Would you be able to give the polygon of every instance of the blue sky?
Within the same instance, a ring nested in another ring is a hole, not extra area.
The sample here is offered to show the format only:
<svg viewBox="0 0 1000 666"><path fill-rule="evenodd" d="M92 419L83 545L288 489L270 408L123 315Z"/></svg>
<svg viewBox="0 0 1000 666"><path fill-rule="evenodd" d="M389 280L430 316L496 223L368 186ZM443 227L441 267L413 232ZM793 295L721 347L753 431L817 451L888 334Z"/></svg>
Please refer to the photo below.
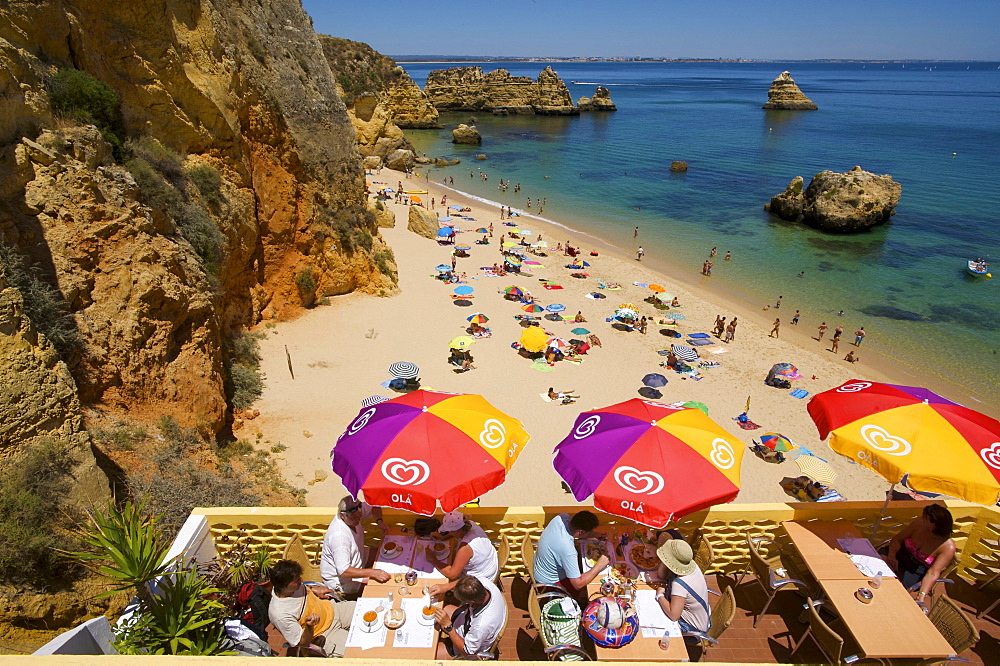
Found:
<svg viewBox="0 0 1000 666"><path fill-rule="evenodd" d="M493 0L440 0L420 1L379 0L363 4L355 0L301 0L318 32L368 43L379 52L390 55L421 54L536 56L624 56L783 59L935 59L1000 61L1000 3L996 0L842 0L838 3L814 0Z"/></svg>

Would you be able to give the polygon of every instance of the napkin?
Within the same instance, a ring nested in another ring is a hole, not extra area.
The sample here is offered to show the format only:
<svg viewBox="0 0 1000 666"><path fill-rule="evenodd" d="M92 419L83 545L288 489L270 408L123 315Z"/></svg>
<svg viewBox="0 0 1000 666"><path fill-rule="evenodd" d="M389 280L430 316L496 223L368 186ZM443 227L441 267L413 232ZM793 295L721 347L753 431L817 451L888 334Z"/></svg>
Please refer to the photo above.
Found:
<svg viewBox="0 0 1000 666"><path fill-rule="evenodd" d="M385 612L380 613L372 630L366 630L363 618L364 613L381 605L387 607L384 599L363 597L357 600L346 645L346 647L358 647L364 650L384 646L386 638L387 629L382 621Z"/></svg>
<svg viewBox="0 0 1000 666"><path fill-rule="evenodd" d="M637 590L635 603L643 638L659 638L666 634L673 638L681 637L680 625L675 621L671 620L665 615L656 599L654 590Z"/></svg>
<svg viewBox="0 0 1000 666"><path fill-rule="evenodd" d="M883 560L869 540L864 538L846 538L837 540L839 545L850 558L861 573L870 577L880 574L884 577L897 577Z"/></svg>
<svg viewBox="0 0 1000 666"><path fill-rule="evenodd" d="M429 597L403 599L401 606L407 618L405 624L394 632L393 647L418 648L431 648L434 643L434 626L432 621L424 625L420 620L422 609L429 603Z"/></svg>

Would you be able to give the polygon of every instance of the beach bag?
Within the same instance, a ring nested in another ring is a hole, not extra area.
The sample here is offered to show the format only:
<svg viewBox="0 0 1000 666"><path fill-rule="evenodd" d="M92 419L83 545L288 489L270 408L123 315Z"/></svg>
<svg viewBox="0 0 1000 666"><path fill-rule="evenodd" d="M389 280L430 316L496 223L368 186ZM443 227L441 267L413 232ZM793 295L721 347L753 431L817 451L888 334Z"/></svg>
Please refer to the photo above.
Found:
<svg viewBox="0 0 1000 666"><path fill-rule="evenodd" d="M258 583L254 582L247 582L240 586L234 603L235 617L240 620L252 630L255 634L266 642L267 638L266 628L269 623L268 608L271 598L271 592Z"/></svg>
<svg viewBox="0 0 1000 666"><path fill-rule="evenodd" d="M580 609L576 602L570 597L560 597L546 602L541 609L541 626L539 630L542 635L544 644L549 646L566 645L582 647L580 632ZM578 661L582 660L579 656L571 654L565 654L561 660L568 661Z"/></svg>

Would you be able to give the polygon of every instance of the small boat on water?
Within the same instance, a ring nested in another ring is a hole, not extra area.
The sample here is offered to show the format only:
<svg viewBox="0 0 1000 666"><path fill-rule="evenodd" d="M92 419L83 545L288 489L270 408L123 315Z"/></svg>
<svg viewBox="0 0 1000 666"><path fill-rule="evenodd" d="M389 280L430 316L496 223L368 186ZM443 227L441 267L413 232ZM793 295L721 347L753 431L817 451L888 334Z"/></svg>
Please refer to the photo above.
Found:
<svg viewBox="0 0 1000 666"><path fill-rule="evenodd" d="M967 269L970 274L976 276L984 276L991 277L988 263L982 259L978 259L974 260L968 260Z"/></svg>

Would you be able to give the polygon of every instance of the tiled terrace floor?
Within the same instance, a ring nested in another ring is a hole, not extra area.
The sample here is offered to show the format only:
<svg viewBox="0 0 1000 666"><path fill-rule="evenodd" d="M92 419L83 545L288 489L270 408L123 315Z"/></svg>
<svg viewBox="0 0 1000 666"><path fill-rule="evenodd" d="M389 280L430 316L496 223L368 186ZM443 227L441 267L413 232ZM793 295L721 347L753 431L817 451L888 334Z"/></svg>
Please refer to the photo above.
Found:
<svg viewBox="0 0 1000 666"><path fill-rule="evenodd" d="M808 627L798 621L804 602L795 592L780 592L757 627L753 627L753 611L762 608L767 598L760 587L749 575L735 591L738 608L734 623L720 639L719 645L710 649L703 660L717 662L746 663L825 663L823 655L811 640L806 641L795 655L791 655L791 645L800 639ZM529 627L527 608L528 583L524 578L504 578L504 592L511 610L508 626L501 645L501 660L545 661L535 629ZM986 607L994 598L960 581L948 589L948 593L972 618L981 634L980 643L960 655L975 664L1000 664L1000 606L981 620L975 620L975 609ZM709 576L709 585L716 590L733 584L733 578ZM696 647L691 654L693 661L699 657ZM709 601L713 606L718 597L712 596ZM845 656L851 654L845 644ZM832 626L837 630L835 621Z"/></svg>

